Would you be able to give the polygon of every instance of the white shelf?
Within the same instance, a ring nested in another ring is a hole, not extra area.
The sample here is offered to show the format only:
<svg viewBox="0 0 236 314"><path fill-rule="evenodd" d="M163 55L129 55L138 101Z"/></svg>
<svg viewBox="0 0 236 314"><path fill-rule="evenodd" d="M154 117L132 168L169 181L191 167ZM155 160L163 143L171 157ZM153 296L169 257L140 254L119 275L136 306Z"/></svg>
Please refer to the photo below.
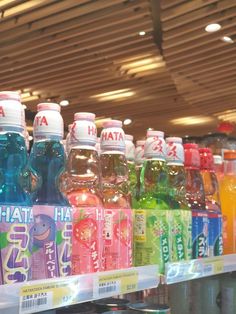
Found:
<svg viewBox="0 0 236 314"><path fill-rule="evenodd" d="M158 265L149 265L151 266L136 267L122 270L112 271L60 278L28 282L10 285L4 285L0 286L0 314L33 313L59 307L93 300L142 290L157 287L159 283L158 269ZM38 306L39 302L42 305Z"/></svg>
<svg viewBox="0 0 236 314"><path fill-rule="evenodd" d="M186 261L166 264L165 277L165 282L168 284L172 284L180 282L214 275L229 272L236 270L236 254L232 254L230 255L226 255L217 257Z"/></svg>

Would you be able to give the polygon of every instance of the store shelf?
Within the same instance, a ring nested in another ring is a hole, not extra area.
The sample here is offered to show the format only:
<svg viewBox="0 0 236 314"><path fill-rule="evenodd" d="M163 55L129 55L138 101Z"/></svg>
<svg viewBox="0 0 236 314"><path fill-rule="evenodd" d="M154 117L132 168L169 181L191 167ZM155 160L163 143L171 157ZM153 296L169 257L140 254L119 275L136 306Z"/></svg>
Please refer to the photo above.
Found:
<svg viewBox="0 0 236 314"><path fill-rule="evenodd" d="M148 288L152 288L157 286L159 282L158 269L158 265L151 265L149 266L137 267L128 269L75 276L29 282L10 285L4 285L0 286L0 314L6 314L20 313L23 314L33 313L50 309L88 301L101 298L143 290Z"/></svg>
<svg viewBox="0 0 236 314"><path fill-rule="evenodd" d="M233 255L228 255L210 258L187 261L166 264L165 281L167 284L171 284L189 280L200 278L228 272L235 271L236 269L236 254L231 254Z"/></svg>

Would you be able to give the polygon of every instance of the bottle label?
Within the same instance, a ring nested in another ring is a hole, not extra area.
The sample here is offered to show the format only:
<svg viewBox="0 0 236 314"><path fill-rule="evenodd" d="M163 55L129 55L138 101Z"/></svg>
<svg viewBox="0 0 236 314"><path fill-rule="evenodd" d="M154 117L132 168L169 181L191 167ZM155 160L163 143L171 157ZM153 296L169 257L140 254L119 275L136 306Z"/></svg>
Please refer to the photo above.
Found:
<svg viewBox="0 0 236 314"><path fill-rule="evenodd" d="M159 265L159 272L164 274L164 269L165 263L169 262L170 257L169 248L170 248L169 241L169 234L170 226L168 210L135 210L134 229L134 258L135 266L139 266L157 264Z"/></svg>
<svg viewBox="0 0 236 314"><path fill-rule="evenodd" d="M180 143L168 142L166 148L167 148L167 152L166 159L169 165L170 164L183 164L184 162L184 152L183 145Z"/></svg>
<svg viewBox="0 0 236 314"><path fill-rule="evenodd" d="M60 113L56 111L52 110L42 110L37 113L35 117L33 125L34 131L34 137L37 139L47 138L45 137L51 138L51 136L58 136L59 138L63 138L64 128L63 120Z"/></svg>
<svg viewBox="0 0 236 314"><path fill-rule="evenodd" d="M103 258L102 254L103 250L102 238L103 226L103 212L101 208L87 207L80 208L76 207L73 207L73 229L72 252L72 274L78 274L98 272L103 270Z"/></svg>
<svg viewBox="0 0 236 314"><path fill-rule="evenodd" d="M62 277L71 275L71 256L72 244L71 240L72 236L72 211L71 207L40 205L35 205L33 208L34 223L30 233L32 240L32 279L39 279L54 278L60 276Z"/></svg>
<svg viewBox="0 0 236 314"><path fill-rule="evenodd" d="M144 157L147 158L158 158L162 160L165 160L166 156L166 145L165 140L161 137L154 136L152 137L148 137L145 143L144 153Z"/></svg>
<svg viewBox="0 0 236 314"><path fill-rule="evenodd" d="M222 215L218 213L214 213L212 212L208 214L209 224L209 248L210 256L219 256L223 255L223 244L222 225Z"/></svg>
<svg viewBox="0 0 236 314"><path fill-rule="evenodd" d="M104 230L103 235L105 246L104 250L105 252L104 260L105 258L105 270L110 270L117 269L128 268L132 266L132 210L130 209L104 209Z"/></svg>
<svg viewBox="0 0 236 314"><path fill-rule="evenodd" d="M90 145L95 146L97 139L97 129L95 124L93 121L83 120L78 120L74 122L70 132L71 136L71 142L72 144L85 145Z"/></svg>
<svg viewBox="0 0 236 314"><path fill-rule="evenodd" d="M31 261L32 247L31 243L30 230L32 226L33 222L33 215L31 207L23 206L12 206L9 205L5 206L0 206L0 230L1 266L0 276L1 284L10 284L18 282L23 282L31 279Z"/></svg>
<svg viewBox="0 0 236 314"><path fill-rule="evenodd" d="M171 257L171 261L174 262L184 260L191 259L192 254L192 238L191 240L192 232L191 234L192 228L192 215L190 210L169 210L169 219L171 228L170 229L170 237Z"/></svg>
<svg viewBox="0 0 236 314"><path fill-rule="evenodd" d="M205 212L195 210L193 211L192 212L192 229L193 253L193 259L201 258L210 256L209 255L209 238L208 229L209 227L208 214Z"/></svg>
<svg viewBox="0 0 236 314"><path fill-rule="evenodd" d="M106 128L102 130L101 135L101 149L102 151L115 150L125 152L125 138L124 131L120 128L114 127L110 127L112 128Z"/></svg>

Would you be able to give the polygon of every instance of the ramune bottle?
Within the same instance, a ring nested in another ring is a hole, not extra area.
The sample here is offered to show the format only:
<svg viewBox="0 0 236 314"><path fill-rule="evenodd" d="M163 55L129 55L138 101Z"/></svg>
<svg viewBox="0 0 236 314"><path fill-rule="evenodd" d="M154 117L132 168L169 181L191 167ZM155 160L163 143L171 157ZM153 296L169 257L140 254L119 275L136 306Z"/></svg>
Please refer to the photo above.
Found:
<svg viewBox="0 0 236 314"><path fill-rule="evenodd" d="M218 180L214 170L214 164L212 152L210 148L199 148L200 158L200 165L201 173L203 181L205 193L205 197L206 209L208 211L209 225L209 255L214 256L223 255L223 247L222 224L222 219L220 201Z"/></svg>
<svg viewBox="0 0 236 314"><path fill-rule="evenodd" d="M102 181L102 190L104 210L104 234L105 256L105 269L108 270L126 268L132 266L132 217L128 177L129 176L127 162L125 156L125 135L122 129L122 122L117 120L112 120L104 123L104 127L101 134L101 153L100 157Z"/></svg>
<svg viewBox="0 0 236 314"><path fill-rule="evenodd" d="M192 255L192 219L191 210L188 206L186 198L186 175L184 167L184 151L182 143L182 138L176 137L166 137L167 149L167 157L166 155L167 163L168 174L169 188L169 197L171 228L171 251L172 255L171 260L176 261L187 259L191 259Z"/></svg>
<svg viewBox="0 0 236 314"><path fill-rule="evenodd" d="M1 257L0 284L9 284L19 282L23 282L31 279L31 259L32 249L30 235L30 229L33 223L32 204L30 197L23 189L23 180L27 163L27 151L23 134L25 122L22 113L22 107L19 94L15 92L0 92L0 229Z"/></svg>
<svg viewBox="0 0 236 314"><path fill-rule="evenodd" d="M147 135L147 139L145 143L144 154L145 159L141 174L141 184L142 194L139 201L139 206L140 210L135 210L134 242L135 240L135 265L137 266L155 264L159 264L159 269L163 274L164 268L164 264L169 261L169 232L168 211L169 207L168 176L166 162L166 144L164 138L164 133L160 131L154 131L148 130Z"/></svg>
<svg viewBox="0 0 236 314"><path fill-rule="evenodd" d="M52 278L60 276L67 276L71 274L71 258L72 212L68 202L59 189L59 178L65 166L65 155L64 148L62 141L64 129L63 120L60 113L60 105L53 103L42 103L37 106L38 112L35 117L33 126L34 142L30 155L29 164L38 177L38 185L35 192L32 195L33 205L34 225L31 231L31 236L33 240L32 246L33 256L32 275L33 279L39 279Z"/></svg>
<svg viewBox="0 0 236 314"><path fill-rule="evenodd" d="M72 143L73 138L71 136L71 129L73 124L69 124L68 127L68 131L65 142L65 149L67 156L69 155Z"/></svg>
<svg viewBox="0 0 236 314"><path fill-rule="evenodd" d="M134 159L135 155L135 147L133 143L133 136L131 135L127 135L126 133L125 138L125 145L126 147L125 152L125 156L127 161L129 173L129 180L131 196L131 204L133 208L135 207L136 199L137 178L136 172Z"/></svg>
<svg viewBox="0 0 236 314"><path fill-rule="evenodd" d="M200 258L207 257L209 253L208 219L208 215L206 210L205 201L205 195L203 182L202 177L200 171L200 157L198 147L198 145L193 143L184 144L185 159L186 181L186 197L189 207L192 211L192 239L193 245L192 252L193 258Z"/></svg>
<svg viewBox="0 0 236 314"><path fill-rule="evenodd" d="M141 172L144 160L144 149L145 141L141 140L140 140L136 142L135 155L135 160L136 176L137 180L136 193L136 199L139 200L141 193L142 195L141 188L141 180L140 182ZM137 203L135 207L136 209L137 205Z"/></svg>
<svg viewBox="0 0 236 314"><path fill-rule="evenodd" d="M73 138L73 143L67 161L66 170L61 179L63 183L63 189L67 196L69 201L73 208L73 230L72 253L72 273L77 274L90 273L103 270L103 257L102 259L103 247L102 235L103 229L103 219L102 202L100 190L100 175L98 154L95 147L97 136L97 131L95 123L95 117L94 113L81 112L74 114L74 122L71 131L71 135Z"/></svg>

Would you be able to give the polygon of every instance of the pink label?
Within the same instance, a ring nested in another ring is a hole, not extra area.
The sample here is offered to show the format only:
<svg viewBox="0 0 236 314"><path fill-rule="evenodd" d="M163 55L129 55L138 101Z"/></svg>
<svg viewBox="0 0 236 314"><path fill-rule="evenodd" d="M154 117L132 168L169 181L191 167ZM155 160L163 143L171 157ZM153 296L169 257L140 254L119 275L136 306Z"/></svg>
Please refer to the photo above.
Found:
<svg viewBox="0 0 236 314"><path fill-rule="evenodd" d="M66 276L71 275L71 255L72 245L71 241L72 235L72 208L68 207L56 206L39 205L37 206L33 206L34 224L31 230L32 244L32 249L33 253L32 258L32 278L37 279L54 278L60 276Z"/></svg>
<svg viewBox="0 0 236 314"><path fill-rule="evenodd" d="M28 207L20 206L0 206L0 233L1 255L1 274L0 278L2 283L8 284L30 280L31 260L31 255L30 228L32 225L33 218L32 213L32 208Z"/></svg>
<svg viewBox="0 0 236 314"><path fill-rule="evenodd" d="M104 250L105 252L104 261L105 259L105 270L110 270L117 269L128 268L132 266L132 209L104 209L104 230L103 235L105 246Z"/></svg>
<svg viewBox="0 0 236 314"><path fill-rule="evenodd" d="M103 270L103 255L102 257L103 249L102 237L103 225L103 210L100 208L83 208L73 207L73 229L72 252L72 274L78 274L98 272Z"/></svg>

